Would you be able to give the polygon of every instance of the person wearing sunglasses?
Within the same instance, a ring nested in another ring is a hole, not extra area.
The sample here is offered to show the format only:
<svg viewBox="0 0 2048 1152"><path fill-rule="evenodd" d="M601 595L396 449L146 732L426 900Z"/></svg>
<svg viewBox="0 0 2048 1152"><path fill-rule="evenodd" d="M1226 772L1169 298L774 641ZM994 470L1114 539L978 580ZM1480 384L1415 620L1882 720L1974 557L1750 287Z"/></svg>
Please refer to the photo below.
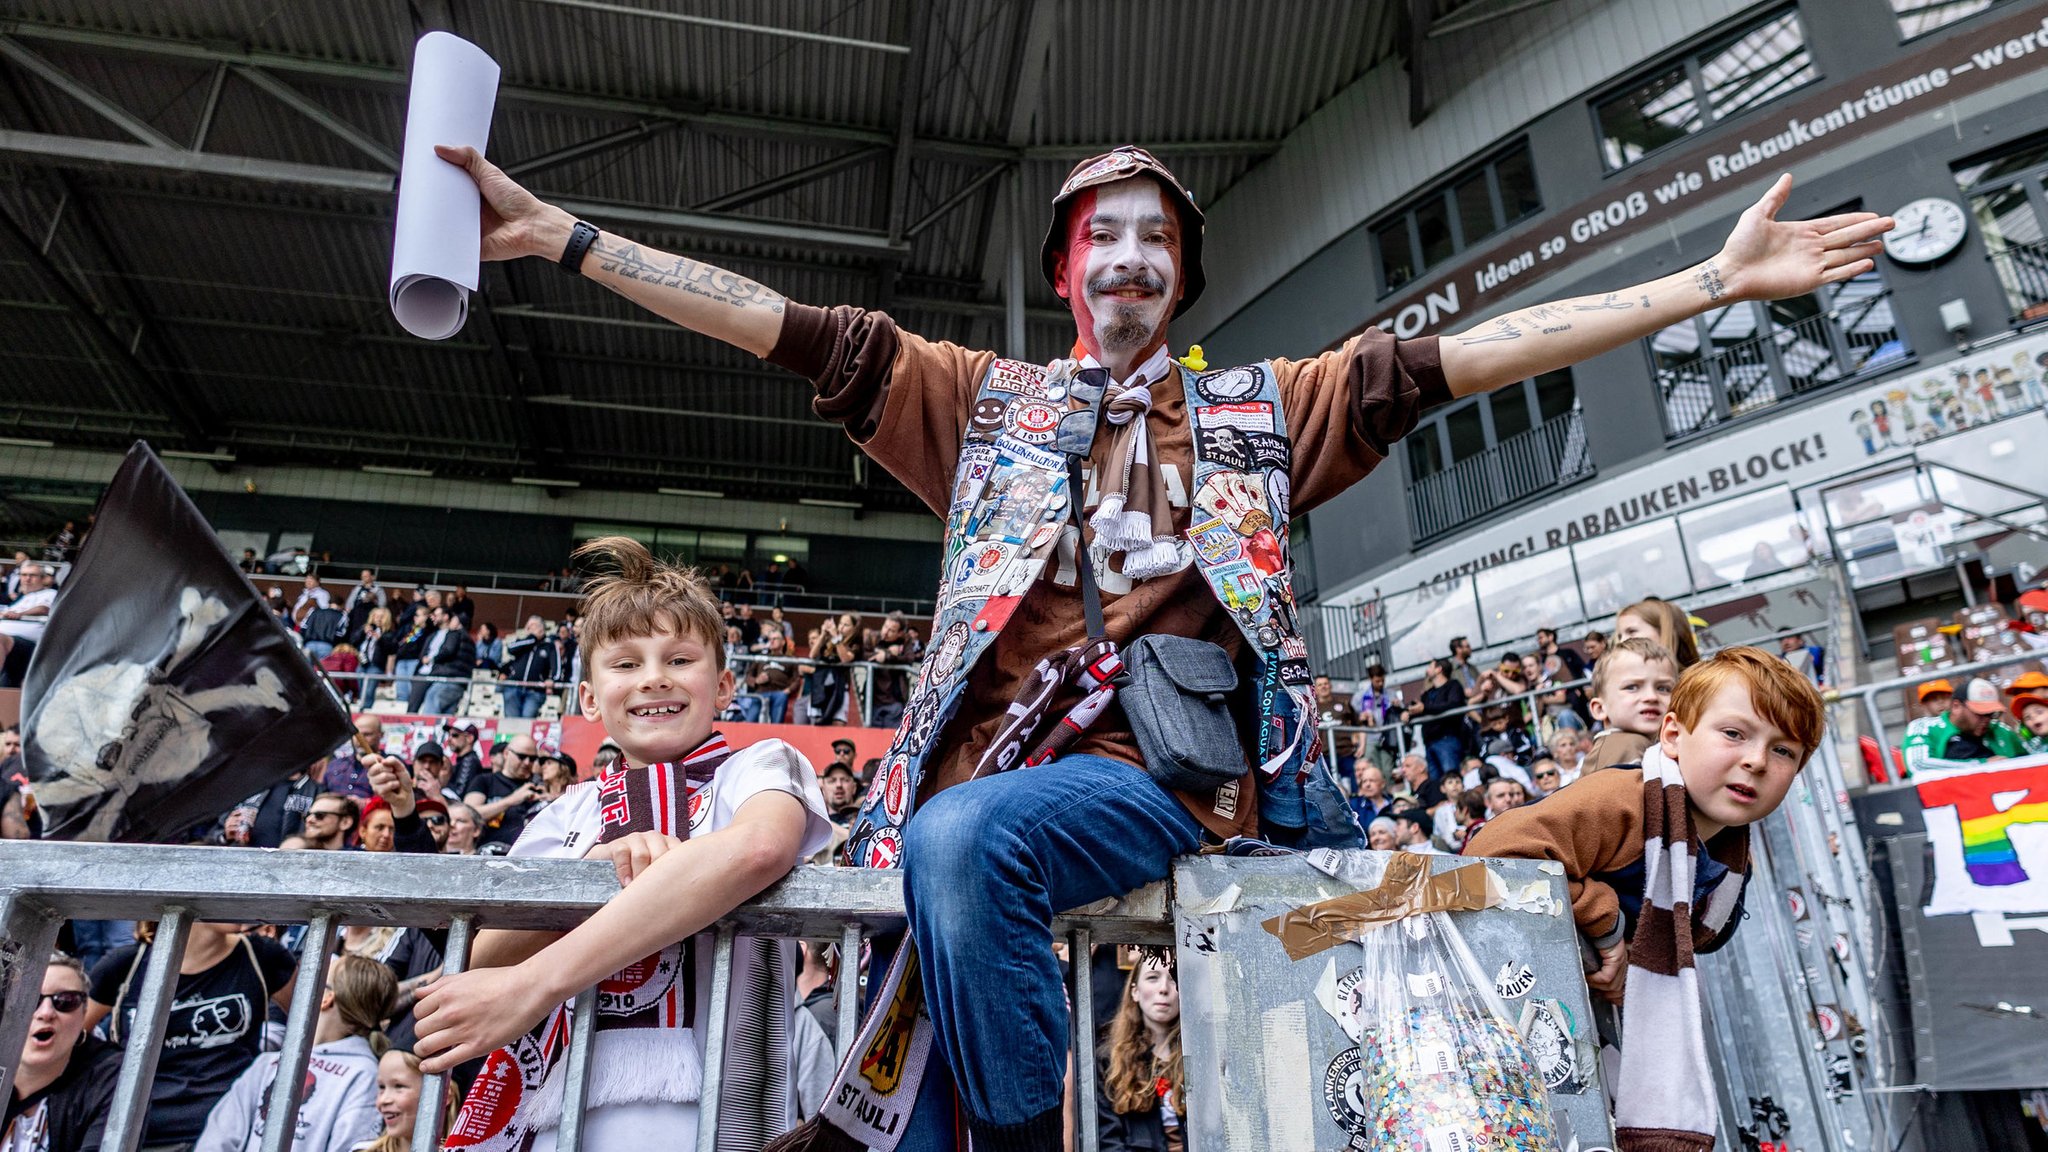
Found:
<svg viewBox="0 0 2048 1152"><path fill-rule="evenodd" d="M1540 757L1531 766L1531 775L1539 795L1547 795L1556 791L1563 786L1561 766L1553 757Z"/></svg>
<svg viewBox="0 0 2048 1152"><path fill-rule="evenodd" d="M354 798L335 792L323 792L317 795L305 815L301 834L308 849L337 851L347 849L359 822L359 809Z"/></svg>
<svg viewBox="0 0 2048 1152"><path fill-rule="evenodd" d="M540 783L533 778L540 759L538 744L529 735L517 735L508 740L495 760L501 761L493 772L473 782L464 801L479 813L487 825L482 841L509 845L516 842L528 819L539 809Z"/></svg>
<svg viewBox="0 0 2048 1152"><path fill-rule="evenodd" d="M100 1145L121 1062L121 1049L86 1033L88 979L82 963L61 952L51 957L15 1074L12 1092L0 1117L0 1148L25 1152L94 1152Z"/></svg>

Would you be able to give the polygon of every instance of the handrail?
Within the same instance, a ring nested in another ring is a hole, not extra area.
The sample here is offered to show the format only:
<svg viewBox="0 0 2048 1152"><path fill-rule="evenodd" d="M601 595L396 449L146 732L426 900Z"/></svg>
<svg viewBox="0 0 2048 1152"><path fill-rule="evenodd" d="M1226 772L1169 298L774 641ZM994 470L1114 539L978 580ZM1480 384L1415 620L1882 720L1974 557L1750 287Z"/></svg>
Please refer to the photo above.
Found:
<svg viewBox="0 0 2048 1152"><path fill-rule="evenodd" d="M324 972L336 923L450 928L445 973L461 972L476 928L571 930L619 890L613 868L598 862L452 856L0 841L0 1051L18 1051L24 1042L56 931L64 919L152 919L161 925L142 983L104 1146L114 1150L136 1148L186 932L194 920L310 924L300 971ZM729 989L736 935L839 940L845 957L858 956L862 937L901 929L905 922L901 871L802 866L717 922L709 1019L718 1020ZM1054 917L1053 929L1084 957L1089 941L1170 946L1173 942L1170 884L1162 880L1125 896ZM281 1068L302 1064L313 1043L310 1010L319 992L309 984L296 989ZM430 1076L422 1089L413 1148L438 1149L447 1078ZM835 990L841 1058L856 1038L857 978L850 963ZM587 1052L594 1032L595 989L586 989L577 999L570 1048ZM271 1115L290 1115L301 1103L302 1077L279 1075L269 1098ZM723 1072L723 1044L713 1042L706 1051L702 1099L715 1101ZM1090 965L1072 964L1070 994L1077 1005L1089 1002ZM575 1078L567 1086L563 1117L581 1113L587 1085ZM708 1113L699 1128L697 1152L714 1152L716 1127ZM564 1123L559 1142L563 1152L578 1152L581 1123ZM12 1064L0 1061L0 1099L11 1091ZM1075 1066L1092 1067L1092 1037L1084 1037ZM1079 1096L1092 1109L1093 1077L1084 1077ZM1093 1125L1083 1125L1083 1152L1094 1152Z"/></svg>

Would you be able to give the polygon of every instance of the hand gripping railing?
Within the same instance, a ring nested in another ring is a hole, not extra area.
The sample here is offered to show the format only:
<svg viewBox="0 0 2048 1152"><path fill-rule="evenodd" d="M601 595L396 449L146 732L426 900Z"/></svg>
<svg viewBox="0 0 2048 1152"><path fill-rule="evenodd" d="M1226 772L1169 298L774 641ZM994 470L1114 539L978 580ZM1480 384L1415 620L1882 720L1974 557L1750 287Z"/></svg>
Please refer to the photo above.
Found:
<svg viewBox="0 0 2048 1152"><path fill-rule="evenodd" d="M568 930L619 891L613 868L602 863L475 857L0 841L0 1099L7 1098L59 926L65 919L141 919L158 921L102 1146L108 1152L134 1152L139 1145L187 934L194 920L307 924L279 1073L268 1090L268 1116L296 1115L329 957L339 924L448 927L445 973L463 971L475 929ZM857 1034L858 958L862 937L905 926L901 872L804 866L718 922L708 1019L723 1025L736 935L840 940L844 960L836 991L838 1055L842 1060ZM1168 887L1164 882L1054 918L1054 931L1070 941L1076 1149L1097 1150L1090 947L1093 942L1171 945L1172 915ZM575 999L559 1149L579 1150L597 1005L594 987ZM723 1052L723 1028L708 1029L697 1151L713 1152ZM413 1149L439 1150L447 1078L430 1076L421 1091ZM289 1152L293 1124L267 1124L262 1152Z"/></svg>

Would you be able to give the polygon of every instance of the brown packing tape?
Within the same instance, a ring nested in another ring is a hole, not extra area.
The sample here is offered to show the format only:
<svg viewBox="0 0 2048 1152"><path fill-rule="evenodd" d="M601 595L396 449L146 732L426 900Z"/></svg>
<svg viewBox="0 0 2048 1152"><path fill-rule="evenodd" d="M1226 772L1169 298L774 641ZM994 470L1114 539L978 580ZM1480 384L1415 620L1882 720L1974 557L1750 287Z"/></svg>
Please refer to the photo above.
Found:
<svg viewBox="0 0 2048 1152"><path fill-rule="evenodd" d="M1309 904L1263 922L1262 928L1279 938L1292 960L1299 961L1347 940L1360 940L1372 930L1420 913L1477 910L1497 905L1504 897L1498 881L1484 865L1472 864L1430 875L1428 859L1424 854L1400 852L1391 855L1382 881L1375 888Z"/></svg>

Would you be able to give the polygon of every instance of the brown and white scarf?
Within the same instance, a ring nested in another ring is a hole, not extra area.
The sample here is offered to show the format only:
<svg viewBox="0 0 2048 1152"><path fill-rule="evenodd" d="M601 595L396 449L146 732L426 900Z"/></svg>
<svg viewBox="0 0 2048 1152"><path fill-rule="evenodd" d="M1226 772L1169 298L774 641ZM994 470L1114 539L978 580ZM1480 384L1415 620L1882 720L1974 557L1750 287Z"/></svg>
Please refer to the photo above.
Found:
<svg viewBox="0 0 2048 1152"><path fill-rule="evenodd" d="M1625 988L1621 1056L1614 1111L1621 1152L1711 1152L1715 1144L1716 1119L1715 1082L1707 1053L1699 985L1694 962L1694 897L1698 845L1685 786L1676 762L1654 743L1643 755L1644 885L1642 903L1631 942ZM1733 868L1711 894L1701 922L1713 936L1732 916L1744 877Z"/></svg>
<svg viewBox="0 0 2048 1152"><path fill-rule="evenodd" d="M1173 530L1172 511L1146 419L1153 402L1152 386L1164 380L1172 366L1164 345L1125 381L1109 383L1105 392L1102 413L1108 425L1108 447L1105 465L1096 478L1100 501L1089 520L1096 550L1105 555L1121 552L1124 557L1119 570L1126 579L1140 580L1176 571L1187 562ZM1092 358L1083 361L1084 366L1097 367Z"/></svg>

